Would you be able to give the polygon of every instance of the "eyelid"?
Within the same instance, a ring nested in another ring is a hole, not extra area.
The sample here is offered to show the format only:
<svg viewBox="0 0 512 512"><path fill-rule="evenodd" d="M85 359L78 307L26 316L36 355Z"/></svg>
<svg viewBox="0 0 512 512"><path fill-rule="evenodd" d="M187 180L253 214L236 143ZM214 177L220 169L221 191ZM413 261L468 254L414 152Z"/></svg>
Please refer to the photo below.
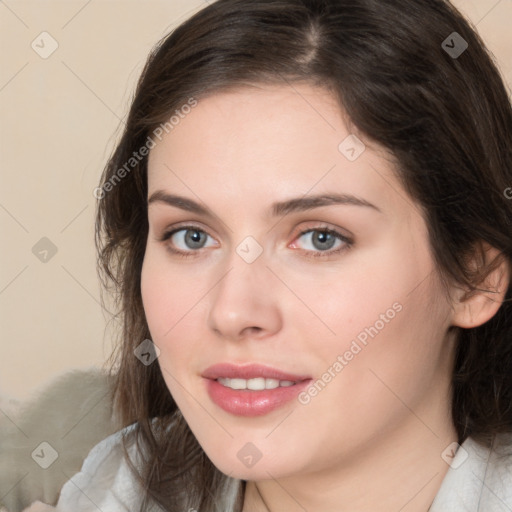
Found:
<svg viewBox="0 0 512 512"><path fill-rule="evenodd" d="M167 239L171 236L178 231L186 229L199 231L203 232L212 238L217 239L216 237L210 234L210 229L199 223L195 221L184 221L168 226L162 230L162 234L158 238L162 241L163 238Z"/></svg>
<svg viewBox="0 0 512 512"><path fill-rule="evenodd" d="M204 233L218 244L217 238L210 234L208 230L200 226L186 223L183 225L176 225L165 230L159 238L160 241L164 242L169 240L172 236L178 232L183 231L198 231Z"/></svg>
<svg viewBox="0 0 512 512"><path fill-rule="evenodd" d="M326 222L318 221L311 221L307 222L305 228L302 224L298 229L292 231L296 233L293 238L294 241L299 237L304 234L314 231L320 231L329 232L339 237L344 240L349 241L353 243L354 239L354 235L349 231L340 227L332 225Z"/></svg>

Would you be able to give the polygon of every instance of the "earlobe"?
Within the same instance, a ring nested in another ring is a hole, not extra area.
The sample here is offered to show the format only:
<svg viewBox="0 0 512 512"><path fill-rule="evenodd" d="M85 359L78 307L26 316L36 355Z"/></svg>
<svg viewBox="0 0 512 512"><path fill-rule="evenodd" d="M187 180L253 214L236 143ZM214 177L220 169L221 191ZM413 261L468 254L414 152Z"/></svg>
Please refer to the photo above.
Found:
<svg viewBox="0 0 512 512"><path fill-rule="evenodd" d="M487 244L483 243L477 256L475 250L475 256L470 263L470 267L478 272L486 268L491 269L487 274L483 273L484 279L477 283L475 290L460 290L453 305L452 325L468 329L477 327L487 322L496 314L504 300L510 283L511 276L510 263L501 252Z"/></svg>

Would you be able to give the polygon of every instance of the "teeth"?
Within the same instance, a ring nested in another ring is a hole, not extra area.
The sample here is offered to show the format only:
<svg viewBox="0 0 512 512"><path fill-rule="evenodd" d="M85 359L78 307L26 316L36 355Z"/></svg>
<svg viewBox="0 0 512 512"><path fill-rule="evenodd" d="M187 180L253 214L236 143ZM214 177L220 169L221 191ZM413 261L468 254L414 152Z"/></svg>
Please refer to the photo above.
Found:
<svg viewBox="0 0 512 512"><path fill-rule="evenodd" d="M296 384L293 381L272 379L270 378L256 378L248 379L232 378L234 379L226 378L218 378L217 381L224 386L237 390L242 390L246 389L260 391L258 390L270 389L274 389L278 387L287 387Z"/></svg>

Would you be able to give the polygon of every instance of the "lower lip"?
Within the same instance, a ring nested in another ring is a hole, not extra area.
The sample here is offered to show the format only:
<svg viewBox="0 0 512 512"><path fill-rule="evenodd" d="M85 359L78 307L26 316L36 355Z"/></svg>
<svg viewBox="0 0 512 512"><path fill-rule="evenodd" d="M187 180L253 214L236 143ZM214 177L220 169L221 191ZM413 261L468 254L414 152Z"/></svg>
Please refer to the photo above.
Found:
<svg viewBox="0 0 512 512"><path fill-rule="evenodd" d="M290 386L258 391L248 390L235 390L224 386L215 380L207 379L207 390L209 396L213 402L227 412L239 416L251 417L264 415L283 406L295 398L302 390L308 386L312 379L305 380Z"/></svg>

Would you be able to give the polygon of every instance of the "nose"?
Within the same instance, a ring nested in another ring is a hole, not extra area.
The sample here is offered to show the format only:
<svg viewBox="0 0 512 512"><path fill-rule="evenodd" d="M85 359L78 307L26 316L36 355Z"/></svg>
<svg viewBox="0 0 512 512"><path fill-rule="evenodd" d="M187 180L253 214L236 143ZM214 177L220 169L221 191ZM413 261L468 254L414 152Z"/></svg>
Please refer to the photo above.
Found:
<svg viewBox="0 0 512 512"><path fill-rule="evenodd" d="M271 271L267 268L263 256L251 263L246 262L235 253L230 261L230 270L219 282L210 295L210 308L208 312L208 327L218 336L226 340L237 341L247 338L264 338L276 333L282 328L282 313L279 306L279 300L276 280Z"/></svg>

